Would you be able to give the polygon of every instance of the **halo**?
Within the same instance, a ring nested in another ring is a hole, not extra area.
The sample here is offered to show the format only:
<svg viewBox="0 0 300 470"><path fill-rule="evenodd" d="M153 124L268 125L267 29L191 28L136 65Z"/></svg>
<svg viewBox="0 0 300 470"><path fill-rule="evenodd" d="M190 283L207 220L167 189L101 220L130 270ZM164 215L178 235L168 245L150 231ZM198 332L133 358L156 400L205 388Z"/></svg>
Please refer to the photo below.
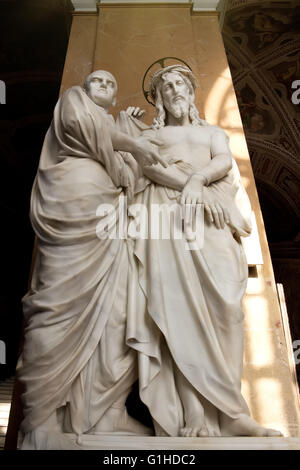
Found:
<svg viewBox="0 0 300 470"><path fill-rule="evenodd" d="M154 73L155 72L156 72L159 67L163 68L169 65L179 65L179 63L183 64L189 68L192 72L192 68L183 60L175 57L166 57L159 59L150 65L147 69L144 75L142 83L142 88L144 96L147 102L153 106L156 106L150 98L151 94L150 93L150 89L145 89L145 84L147 80L150 82L150 79ZM170 63L166 63L167 61L171 61ZM153 67L155 70L152 71Z"/></svg>

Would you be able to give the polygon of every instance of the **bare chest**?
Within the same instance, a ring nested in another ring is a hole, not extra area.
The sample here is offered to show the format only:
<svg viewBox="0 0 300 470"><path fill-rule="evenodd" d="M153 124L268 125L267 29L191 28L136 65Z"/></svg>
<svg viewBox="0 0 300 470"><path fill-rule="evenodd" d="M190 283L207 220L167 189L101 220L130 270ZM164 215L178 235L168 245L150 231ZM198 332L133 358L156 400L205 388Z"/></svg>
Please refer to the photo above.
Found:
<svg viewBox="0 0 300 470"><path fill-rule="evenodd" d="M211 158L210 151L211 143L210 130L204 127L192 126L181 127L179 126L175 127L167 126L160 130L157 137L163 144L160 148L160 153L167 155L172 159L183 161L196 167L201 167L208 164Z"/></svg>

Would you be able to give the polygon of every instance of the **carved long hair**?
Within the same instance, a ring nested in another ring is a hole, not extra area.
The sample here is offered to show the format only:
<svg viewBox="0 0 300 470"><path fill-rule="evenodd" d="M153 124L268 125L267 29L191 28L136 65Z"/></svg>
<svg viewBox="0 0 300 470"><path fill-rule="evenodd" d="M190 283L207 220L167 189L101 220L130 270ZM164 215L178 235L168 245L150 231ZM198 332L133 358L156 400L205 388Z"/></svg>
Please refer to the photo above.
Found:
<svg viewBox="0 0 300 470"><path fill-rule="evenodd" d="M189 117L192 125L197 125L204 126L209 124L200 118L196 107L194 103L194 91L196 87L196 83L195 78L192 72L188 67L180 65L172 65L161 69L154 74L150 83L150 94L155 103L157 114L152 123L152 128L157 129L166 126L166 111L164 107L161 89L167 73L178 73L182 78L186 84L189 90L190 96Z"/></svg>

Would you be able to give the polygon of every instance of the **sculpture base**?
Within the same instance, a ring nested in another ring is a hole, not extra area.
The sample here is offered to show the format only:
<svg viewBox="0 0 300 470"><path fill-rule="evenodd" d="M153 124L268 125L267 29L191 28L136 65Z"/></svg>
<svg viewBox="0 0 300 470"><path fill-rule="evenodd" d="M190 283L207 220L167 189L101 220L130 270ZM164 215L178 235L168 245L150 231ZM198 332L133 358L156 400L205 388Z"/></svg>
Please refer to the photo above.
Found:
<svg viewBox="0 0 300 470"><path fill-rule="evenodd" d="M79 442L80 448L86 450L176 450L300 450L300 438L288 437L229 437L197 438L171 437L125 436L104 434L102 435L82 435ZM76 436L69 434L69 438L76 443Z"/></svg>

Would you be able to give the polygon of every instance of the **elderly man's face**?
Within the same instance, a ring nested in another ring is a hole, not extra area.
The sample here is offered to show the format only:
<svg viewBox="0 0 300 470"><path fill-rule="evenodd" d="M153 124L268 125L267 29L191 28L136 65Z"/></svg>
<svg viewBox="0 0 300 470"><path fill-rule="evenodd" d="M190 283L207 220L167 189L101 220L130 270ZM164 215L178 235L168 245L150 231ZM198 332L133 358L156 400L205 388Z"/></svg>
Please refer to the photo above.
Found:
<svg viewBox="0 0 300 470"><path fill-rule="evenodd" d="M102 107L107 110L113 105L115 104L116 98L117 85L115 79L108 73L104 71L99 71L94 73L90 76L88 87L86 91L88 96L98 105Z"/></svg>
<svg viewBox="0 0 300 470"><path fill-rule="evenodd" d="M172 114L174 117L178 118L183 115L188 114L189 110L190 103L191 97L188 86L180 74L175 72L170 72L165 75L162 86L161 90L163 101L164 106L168 112Z"/></svg>

